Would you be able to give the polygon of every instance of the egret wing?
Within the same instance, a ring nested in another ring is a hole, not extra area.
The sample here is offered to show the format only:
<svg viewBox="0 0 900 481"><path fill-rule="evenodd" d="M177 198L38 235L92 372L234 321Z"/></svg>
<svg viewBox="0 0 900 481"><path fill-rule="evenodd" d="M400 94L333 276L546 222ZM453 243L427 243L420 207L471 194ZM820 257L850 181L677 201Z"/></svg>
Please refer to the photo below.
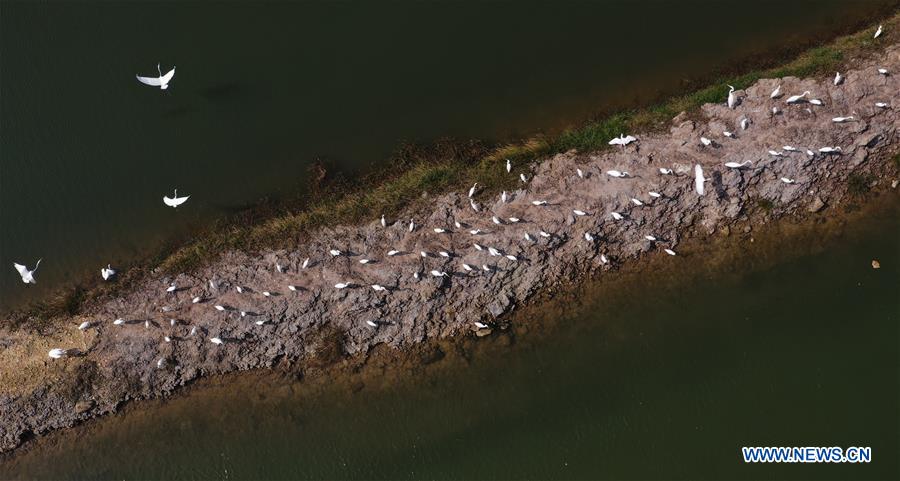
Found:
<svg viewBox="0 0 900 481"><path fill-rule="evenodd" d="M169 83L174 76L175 72L175 68L173 67L174 68L161 77L161 84L165 84Z"/></svg>
<svg viewBox="0 0 900 481"><path fill-rule="evenodd" d="M27 267L23 265L16 263L14 263L14 267L18 272L20 275L24 275L27 271Z"/></svg>
<svg viewBox="0 0 900 481"><path fill-rule="evenodd" d="M142 83L146 85L153 86L158 86L162 85L161 78L155 77L144 77L136 75L137 80ZM174 69L171 73L174 75Z"/></svg>

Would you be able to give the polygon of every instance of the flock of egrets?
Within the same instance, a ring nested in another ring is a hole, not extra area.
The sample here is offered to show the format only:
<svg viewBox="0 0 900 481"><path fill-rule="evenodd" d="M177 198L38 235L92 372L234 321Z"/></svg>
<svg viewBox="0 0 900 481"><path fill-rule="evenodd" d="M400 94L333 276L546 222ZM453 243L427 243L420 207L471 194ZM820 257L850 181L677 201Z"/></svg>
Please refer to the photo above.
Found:
<svg viewBox="0 0 900 481"><path fill-rule="evenodd" d="M456 221L454 225L457 232L467 233L472 236L471 248L487 255L513 264L521 261L521 257L497 247L479 244L478 237L486 232L471 225ZM792 153L806 154L811 158L817 155L840 155L842 150L840 146L824 146L816 150L785 145L779 150L769 150L768 155L777 158ZM787 96L785 105L807 104L821 107L825 102L811 96L811 91ZM369 288L377 292L389 294L395 288L379 284L359 285L349 281L334 283L334 289ZM694 191L701 196L706 194L705 184L708 180L700 164L695 164L693 171ZM166 89L174 74L174 69L156 78L138 77L141 83ZM480 265L459 262L464 275L474 275L480 271L489 273L497 268L486 261ZM659 246L668 256L678 255L672 247L652 233L645 233L643 239ZM24 283L35 283L34 274L39 264L40 259L32 270L18 263L14 264ZM502 218L490 213L490 221L498 229L520 223L522 219L515 217ZM432 252L421 250L417 257L424 259L435 257L448 259L463 257L447 250ZM469 206L475 213L486 214L476 200L478 188L477 182L468 191ZM624 149L638 141L636 137L624 134L609 141L609 145L620 146ZM236 309L223 303L215 303L212 307L218 311L239 313L241 317L257 317L255 313ZM649 191L649 201L633 197L629 201L637 208L664 197L663 192ZM423 274L442 279L456 273L435 269L425 274L419 270L413 271L412 278L418 281ZM598 215L584 206L573 208L569 206L566 213L576 218ZM539 238L550 238L556 236L542 229L534 236L526 231L521 238L527 243L535 243ZM189 196L179 197L176 190L173 196L163 198L165 206L177 207L187 201ZM725 103L729 109L736 109L740 102L734 87L730 87ZM779 112L778 100L783 96L780 85L771 92L773 116ZM551 208L557 205L545 199L530 199L530 208ZM632 176L626 171L608 169L604 173L612 179L624 179ZM753 164L748 160L743 162L724 162L725 169L745 169ZM615 222L627 221L627 213L612 211L605 214ZM100 271L104 280L111 280L117 272L108 265ZM331 248L324 257L337 258L350 254L337 248ZM841 124L856 120L854 115L832 117L832 123ZM56 348L48 352L51 359L67 356L68 350ZM449 234L454 232L450 226L437 226L430 229L436 234ZM420 228L413 218L403 227L411 233ZM657 172L662 176L677 175L673 169L660 167ZM835 88L844 82L844 77L838 72L832 80ZM744 116L739 123L741 130L747 130L752 122ZM214 336L208 340L218 346L227 342L222 337ZM700 145L707 147L716 143L707 137L700 137ZM387 258L406 254L395 248L386 252ZM299 267L301 271L312 267L311 260L308 256ZM595 239L593 232L583 232L584 241L593 243ZM175 293L181 289L173 283L165 287L166 293ZM193 296L190 303L196 304L212 300L199 296ZM378 262L374 258L364 257L357 261L362 265ZM879 101L874 104L879 109L891 109L889 102ZM111 323L117 327L133 323L120 318ZM578 166L573 174L584 180L587 174ZM500 194L500 203L507 203L511 196L505 191ZM245 294L252 290L240 286L233 286L238 294ZM305 290L302 286L286 285L287 289L293 292ZM77 327L82 330L91 328L95 323L83 322ZM513 164L506 159L505 168L507 173L512 175ZM784 184L794 184L796 180L786 177L779 177ZM523 172L518 178L526 186L530 180ZM210 279L210 291L219 292L218 285ZM265 298L277 295L274 291L260 291ZM365 323L376 330L381 324L370 320ZM283 274L286 268L276 262L275 271ZM722 135L727 138L735 138L735 133L723 130ZM611 261L604 254L600 254L600 263L607 264ZM383 229L389 226L383 214L379 220ZM878 68L878 75L891 75L885 68ZM482 322L475 322L475 327L481 329L490 327ZM157 361L157 367L165 367L165 358ZM193 326L188 336L197 335L197 327ZM266 324L266 318L254 321L258 325ZM879 25L875 39L884 31ZM172 342L172 338L165 335L164 342ZM178 321L172 319L170 323L174 327ZM143 321L146 328L150 327L149 321Z"/></svg>

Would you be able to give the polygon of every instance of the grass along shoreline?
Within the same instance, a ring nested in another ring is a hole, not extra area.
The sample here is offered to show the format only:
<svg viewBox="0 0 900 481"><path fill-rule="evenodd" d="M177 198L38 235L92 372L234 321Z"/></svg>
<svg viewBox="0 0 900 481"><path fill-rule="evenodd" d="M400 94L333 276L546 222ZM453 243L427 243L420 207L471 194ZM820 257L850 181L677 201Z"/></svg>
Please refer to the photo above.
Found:
<svg viewBox="0 0 900 481"><path fill-rule="evenodd" d="M330 225L375 221L382 213L391 219L406 211L415 211L426 207L429 199L453 190L467 189L475 181L483 188L479 196L491 196L503 189L513 190L518 182L518 173L529 173L533 164L542 158L575 149L581 152L599 151L608 148L607 141L621 133L644 134L665 128L673 117L682 112L695 117L703 104L722 102L727 93L726 83L742 90L762 78L824 76L845 68L856 60L877 54L889 41L872 38L876 23L853 34L839 37L824 45L807 50L792 60L779 66L754 70L744 74L717 78L707 86L648 107L616 113L552 136L537 136L524 141L493 148L477 141L458 142L442 140L426 147L411 145L402 146L384 166L356 180L342 178L326 179L327 173L321 166L304 204L293 209L274 207L252 209L233 218L216 222L179 247L170 247L125 270L116 283L75 288L6 316L5 327L41 330L52 325L54 320L77 314L87 302L113 296L155 272L170 273L188 272L216 260L220 254L229 250L256 251L268 248L289 248L297 245L313 230ZM900 12L880 22L888 33L900 31ZM508 175L502 167L507 158L513 162L515 175Z"/></svg>

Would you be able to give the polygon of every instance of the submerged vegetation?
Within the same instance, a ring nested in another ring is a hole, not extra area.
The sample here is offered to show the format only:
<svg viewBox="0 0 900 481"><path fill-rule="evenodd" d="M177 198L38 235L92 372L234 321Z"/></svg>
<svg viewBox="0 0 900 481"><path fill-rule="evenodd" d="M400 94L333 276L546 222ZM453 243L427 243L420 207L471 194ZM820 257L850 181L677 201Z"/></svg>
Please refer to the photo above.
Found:
<svg viewBox="0 0 900 481"><path fill-rule="evenodd" d="M477 181L483 189L480 195L492 195L502 189L512 190L518 182L518 173L529 172L533 163L545 157L575 149L584 152L606 149L608 140L622 133L641 133L664 128L672 118L682 112L695 116L703 104L723 101L728 91L726 83L742 90L762 78L799 77L830 75L845 68L852 61L882 51L883 39L873 40L874 26L857 33L838 38L826 45L810 49L783 65L715 79L708 86L648 107L612 114L551 136L538 136L521 142L500 146L489 146L481 142L442 140L428 146L404 145L373 173L354 180L331 175L320 165L303 201L273 205L266 204L213 224L188 241L179 243L127 271L115 285L99 285L88 291L81 289L65 292L26 311L14 313L8 318L13 325L46 326L52 317L76 314L85 300L126 289L156 266L162 272L177 273L190 271L214 260L216 256L230 249L250 251L299 245L306 234L321 226L376 220L383 213L391 219L405 209L414 209L436 195L467 187ZM890 31L900 31L900 14L896 14L881 23ZM513 161L515 175L508 175L504 169L505 159Z"/></svg>

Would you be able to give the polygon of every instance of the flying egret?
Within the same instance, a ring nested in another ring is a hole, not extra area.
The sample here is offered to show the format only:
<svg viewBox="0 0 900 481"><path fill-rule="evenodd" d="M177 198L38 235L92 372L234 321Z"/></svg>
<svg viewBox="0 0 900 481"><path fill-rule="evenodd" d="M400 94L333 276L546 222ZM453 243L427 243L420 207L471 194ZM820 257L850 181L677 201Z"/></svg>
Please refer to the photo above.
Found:
<svg viewBox="0 0 900 481"><path fill-rule="evenodd" d="M630 135L626 136L624 134L620 134L620 137L614 138L607 143L610 145L618 145L625 146L633 142L637 141L637 138Z"/></svg>
<svg viewBox="0 0 900 481"><path fill-rule="evenodd" d="M506 191L504 190L501 195L501 200L504 204L505 203L508 201L508 196Z"/></svg>
<svg viewBox="0 0 900 481"><path fill-rule="evenodd" d="M781 177L780 179L783 183L788 184L794 184L796 180L785 177Z"/></svg>
<svg viewBox="0 0 900 481"><path fill-rule="evenodd" d="M383 291L387 291L385 287L378 284L372 284L371 287L374 290L379 292Z"/></svg>
<svg viewBox="0 0 900 481"><path fill-rule="evenodd" d="M695 164L695 188L696 192L700 195L705 195L704 183L706 179L704 178L704 174L702 168L699 164Z"/></svg>
<svg viewBox="0 0 900 481"><path fill-rule="evenodd" d="M222 345L224 342L221 338L217 337L212 337L214 338L210 338L210 342L217 345Z"/></svg>
<svg viewBox="0 0 900 481"><path fill-rule="evenodd" d="M618 221L619 220L623 220L624 218L625 217L621 214L617 212L611 212L610 214L613 219Z"/></svg>
<svg viewBox="0 0 900 481"><path fill-rule="evenodd" d="M67 355L67 351L64 349L56 348L49 350L48 356L53 359L58 359Z"/></svg>
<svg viewBox="0 0 900 481"><path fill-rule="evenodd" d="M675 256L676 254L676 252L671 249L665 247L664 252L671 256Z"/></svg>
<svg viewBox="0 0 900 481"><path fill-rule="evenodd" d="M737 99L735 95L734 94L735 89L732 85L728 85L729 89L729 91L727 99L727 104L728 108L733 109L736 105Z"/></svg>
<svg viewBox="0 0 900 481"><path fill-rule="evenodd" d="M14 267L18 272L22 279L23 283L30 284L36 284L36 280L34 278L34 274L38 267L42 259L39 259L36 263L34 269L28 270L26 266L14 262Z"/></svg>
<svg viewBox="0 0 900 481"><path fill-rule="evenodd" d="M782 94L781 93L781 85L778 85L770 94L770 98L773 99L779 98Z"/></svg>
<svg viewBox="0 0 900 481"><path fill-rule="evenodd" d="M308 256L304 261L301 266L302 269L306 269L308 267L310 259Z"/></svg>
<svg viewBox="0 0 900 481"><path fill-rule="evenodd" d="M471 198L472 198L476 191L477 183L477 181L470 189L468 192L468 197Z"/></svg>
<svg viewBox="0 0 900 481"><path fill-rule="evenodd" d="M854 116L849 116L843 117L845 116L838 116L840 117L836 117L832 118L832 122L837 123L843 123L848 122L854 120Z"/></svg>
<svg viewBox="0 0 900 481"><path fill-rule="evenodd" d="M83 331L87 329L91 326L91 322L89 321L84 321L78 326L78 330L79 330Z"/></svg>
<svg viewBox="0 0 900 481"><path fill-rule="evenodd" d="M787 104L793 104L802 102L807 95L810 95L810 91L806 91L802 93L803 94L790 96L786 101Z"/></svg>
<svg viewBox="0 0 900 481"><path fill-rule="evenodd" d="M673 170L672 169L664 168L659 168L659 173L663 175L669 175L673 174Z"/></svg>
<svg viewBox="0 0 900 481"><path fill-rule="evenodd" d="M116 274L116 270L112 269L110 264L108 264L106 268L101 268L101 276L104 280L108 280Z"/></svg>
<svg viewBox="0 0 900 481"><path fill-rule="evenodd" d="M877 39L883 32L883 26L881 25L879 25L873 37L873 39Z"/></svg>
<svg viewBox="0 0 900 481"><path fill-rule="evenodd" d="M588 215L587 212L576 209L574 209L573 212L576 216L586 216Z"/></svg>
<svg viewBox="0 0 900 481"><path fill-rule="evenodd" d="M833 85L837 86L841 84L842 83L844 78L840 73L841 72L836 72L836 74L833 80Z"/></svg>
<svg viewBox="0 0 900 481"><path fill-rule="evenodd" d="M531 202L533 206L545 206L549 203L545 200L536 200Z"/></svg>
<svg viewBox="0 0 900 481"><path fill-rule="evenodd" d="M609 176L617 178L624 178L629 176L630 175L627 171L609 170L606 172Z"/></svg>
<svg viewBox="0 0 900 481"><path fill-rule="evenodd" d="M709 139L705 137L701 136L700 139L702 145L706 146L710 146L712 143L713 142Z"/></svg>
<svg viewBox="0 0 900 481"><path fill-rule="evenodd" d="M190 196L178 197L177 190L176 188L174 191L173 197L164 196L163 199L165 205L175 208L187 201Z"/></svg>
<svg viewBox="0 0 900 481"><path fill-rule="evenodd" d="M175 67L174 67L164 75L161 73L160 64L157 65L159 77L145 77L138 75L136 75L137 80L145 85L158 87L162 90L166 90L175 73Z"/></svg>
<svg viewBox="0 0 900 481"><path fill-rule="evenodd" d="M348 283L338 283L333 286L337 289L343 289L349 287L350 284Z"/></svg>
<svg viewBox="0 0 900 481"><path fill-rule="evenodd" d="M724 164L727 168L734 169L740 169L749 164L752 164L752 161L748 160L745 161L740 163L734 162L727 162Z"/></svg>
<svg viewBox="0 0 900 481"><path fill-rule="evenodd" d="M506 159L506 169L507 173L510 173L512 168L512 165L510 160L508 159Z"/></svg>

